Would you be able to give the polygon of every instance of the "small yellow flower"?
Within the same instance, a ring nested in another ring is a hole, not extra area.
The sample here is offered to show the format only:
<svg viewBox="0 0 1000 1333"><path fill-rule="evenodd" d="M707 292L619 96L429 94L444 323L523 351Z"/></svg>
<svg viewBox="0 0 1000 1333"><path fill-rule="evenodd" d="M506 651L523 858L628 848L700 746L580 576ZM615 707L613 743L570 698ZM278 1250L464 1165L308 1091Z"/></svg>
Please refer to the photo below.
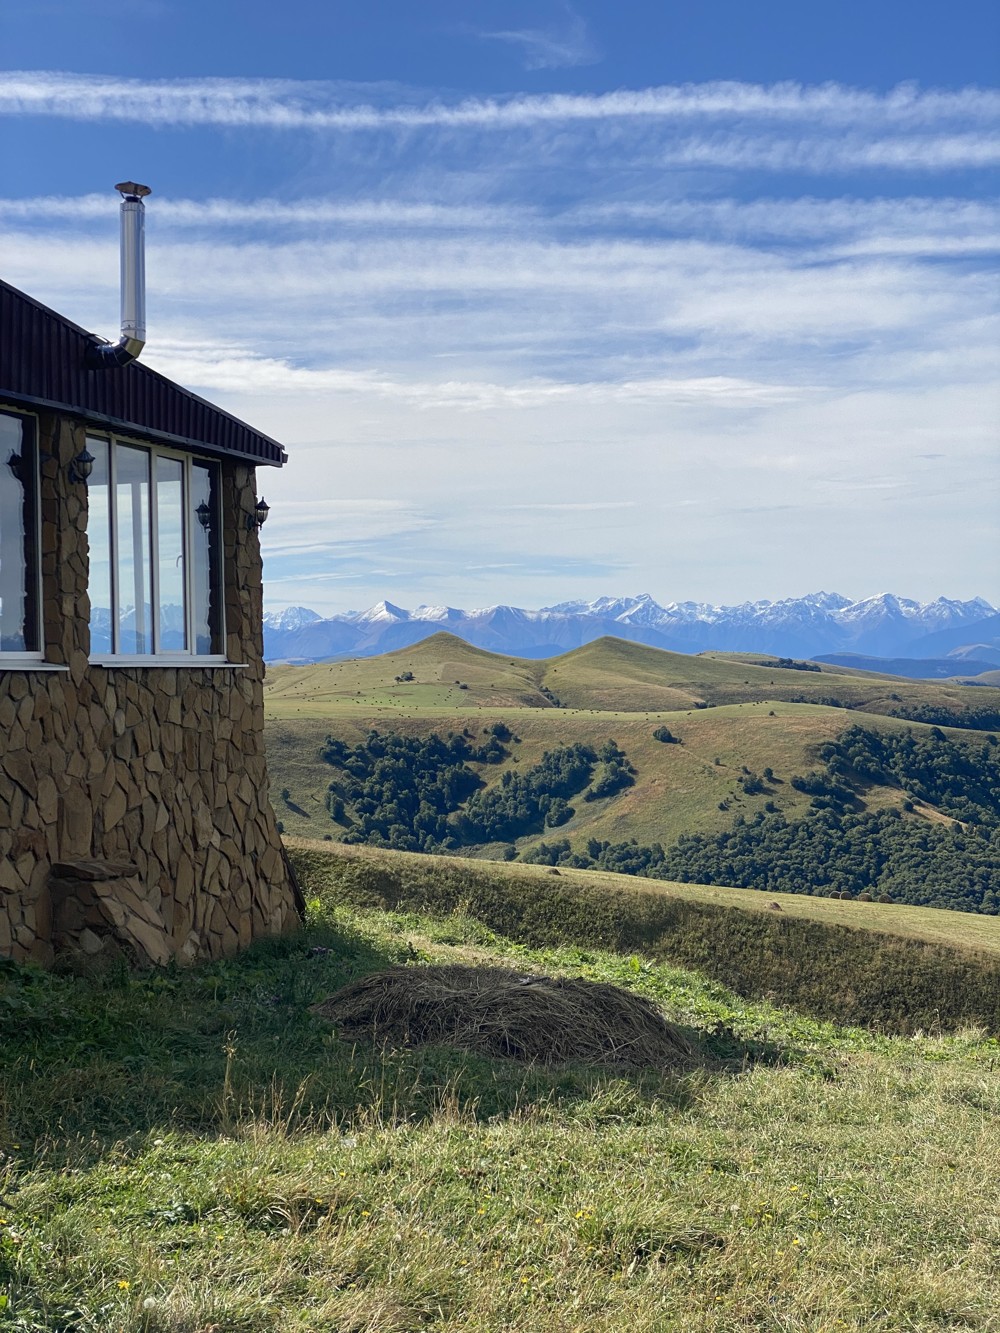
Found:
<svg viewBox="0 0 1000 1333"><path fill-rule="evenodd" d="M476 1211L480 1215L484 1215L487 1211L485 1207L481 1207Z"/></svg>
<svg viewBox="0 0 1000 1333"><path fill-rule="evenodd" d="M536 1217L534 1220L535 1224L542 1224L544 1219L540 1217Z"/></svg>
<svg viewBox="0 0 1000 1333"><path fill-rule="evenodd" d="M369 1210L362 1210L361 1215L363 1217L367 1217L371 1215Z"/></svg>
<svg viewBox="0 0 1000 1333"><path fill-rule="evenodd" d="M126 1280L119 1280L117 1284L118 1288L124 1291L130 1289L130 1282Z"/></svg>

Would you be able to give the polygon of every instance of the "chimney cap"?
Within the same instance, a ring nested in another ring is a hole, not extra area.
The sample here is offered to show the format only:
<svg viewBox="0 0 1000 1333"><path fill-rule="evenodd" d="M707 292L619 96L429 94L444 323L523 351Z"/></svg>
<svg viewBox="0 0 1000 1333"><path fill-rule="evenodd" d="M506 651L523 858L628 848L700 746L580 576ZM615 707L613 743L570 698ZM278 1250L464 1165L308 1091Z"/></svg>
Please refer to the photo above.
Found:
<svg viewBox="0 0 1000 1333"><path fill-rule="evenodd" d="M122 194L123 198L142 198L150 194L152 190L148 186L129 181L116 184L115 189Z"/></svg>

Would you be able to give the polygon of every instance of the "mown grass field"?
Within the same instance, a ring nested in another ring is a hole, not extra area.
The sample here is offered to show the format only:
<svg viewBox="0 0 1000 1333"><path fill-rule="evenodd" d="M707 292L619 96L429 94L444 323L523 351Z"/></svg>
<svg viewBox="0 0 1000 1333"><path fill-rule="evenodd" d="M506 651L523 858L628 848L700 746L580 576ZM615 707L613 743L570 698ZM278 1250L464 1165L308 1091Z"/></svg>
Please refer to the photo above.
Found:
<svg viewBox="0 0 1000 1333"><path fill-rule="evenodd" d="M761 1330L995 1329L1000 1299L1000 1231L995 1182L1000 1163L1000 1045L976 1030L896 1036L832 1024L734 991L640 950L622 952L553 939L542 945L498 933L470 912L362 907L395 864L398 882L434 884L434 858L330 854L296 852L311 910L306 930L225 962L180 973L77 979L12 968L0 970L0 1147L0 1327L21 1330L113 1330L117 1333L414 1333L425 1329L576 1333ZM606 980L649 996L689 1035L699 1054L692 1068L619 1077L595 1068L546 1068L470 1058L444 1047L394 1051L345 1046L308 1007L347 981L398 961L418 968L426 960L482 961ZM469 867L466 875L489 874L516 922L516 884L493 867ZM357 878L381 858L382 880Z"/></svg>

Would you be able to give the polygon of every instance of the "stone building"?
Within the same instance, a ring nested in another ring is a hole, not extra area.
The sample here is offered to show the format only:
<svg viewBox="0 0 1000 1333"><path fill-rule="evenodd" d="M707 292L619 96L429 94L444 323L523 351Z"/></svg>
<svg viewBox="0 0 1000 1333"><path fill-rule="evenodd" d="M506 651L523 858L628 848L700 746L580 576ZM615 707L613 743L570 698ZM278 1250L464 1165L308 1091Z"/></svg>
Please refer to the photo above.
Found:
<svg viewBox="0 0 1000 1333"><path fill-rule="evenodd" d="M231 953L258 937L294 928L300 904L269 800L263 738L262 584L256 468L286 462L281 445L134 360L135 344L112 347L15 289L0 282L0 955L49 965L62 948L94 954L121 949L144 962L188 961Z"/></svg>

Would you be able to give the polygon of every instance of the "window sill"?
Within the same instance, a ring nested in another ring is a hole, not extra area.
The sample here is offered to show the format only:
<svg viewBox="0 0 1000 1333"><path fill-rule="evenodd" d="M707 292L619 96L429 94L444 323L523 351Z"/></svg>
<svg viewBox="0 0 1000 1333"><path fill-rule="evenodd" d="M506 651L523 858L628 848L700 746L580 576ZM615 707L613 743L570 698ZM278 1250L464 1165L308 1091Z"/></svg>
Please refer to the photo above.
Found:
<svg viewBox="0 0 1000 1333"><path fill-rule="evenodd" d="M225 657L205 655L201 657L190 655L177 656L161 655L117 655L93 657L89 659L90 665L109 669L123 668L198 669L229 669L240 670L249 668L249 663L230 662Z"/></svg>
<svg viewBox="0 0 1000 1333"><path fill-rule="evenodd" d="M51 672L68 673L70 669L68 665L47 662L37 658L0 655L0 672L10 671L25 672Z"/></svg>

